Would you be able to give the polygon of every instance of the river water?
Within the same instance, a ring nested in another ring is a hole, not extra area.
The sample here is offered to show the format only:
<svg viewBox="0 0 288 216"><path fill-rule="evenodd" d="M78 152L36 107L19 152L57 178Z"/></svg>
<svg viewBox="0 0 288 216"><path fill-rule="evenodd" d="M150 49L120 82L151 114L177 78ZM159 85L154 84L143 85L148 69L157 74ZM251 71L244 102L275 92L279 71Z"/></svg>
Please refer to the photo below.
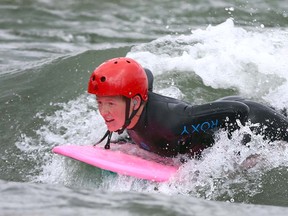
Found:
<svg viewBox="0 0 288 216"><path fill-rule="evenodd" d="M132 57L151 70L155 75L154 91L166 95L199 104L230 95L240 95L271 106L280 111L288 109L288 30L288 1L248 0L183 0L175 1L167 0L135 1L114 0L102 1L96 0L70 1L42 0L0 0L0 146L0 215L202 215L260 215L288 215L288 150L284 142L269 143L258 136L252 136L251 147L247 149L241 145L241 135L250 131L244 126L229 140L220 132L215 146L204 152L203 160L187 162L170 182L156 183L113 174L51 153L52 147L69 143L80 145L91 145L105 133L105 125L97 110L94 97L86 93L88 79L94 68L107 59L120 56ZM261 156L256 166L247 170L242 167L245 157L256 153Z"/></svg>

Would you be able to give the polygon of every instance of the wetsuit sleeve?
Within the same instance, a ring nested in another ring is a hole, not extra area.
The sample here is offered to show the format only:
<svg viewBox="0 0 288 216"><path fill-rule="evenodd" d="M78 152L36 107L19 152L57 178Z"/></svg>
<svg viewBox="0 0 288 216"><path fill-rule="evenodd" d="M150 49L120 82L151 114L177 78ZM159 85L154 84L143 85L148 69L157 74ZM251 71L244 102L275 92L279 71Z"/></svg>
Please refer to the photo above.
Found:
<svg viewBox="0 0 288 216"><path fill-rule="evenodd" d="M234 101L219 101L211 103L197 106L190 106L188 105L183 107L176 105L174 108L170 107L175 111L179 113L178 117L181 115L178 127L177 126L178 131L173 131L181 136L177 137L179 141L178 144L179 149L177 150L181 153L193 152L193 154L198 154L201 150L214 144L214 136L215 132L221 128L228 131L228 137L230 137L232 132L239 128L241 124L244 125L247 120L248 115L249 111L249 107L243 103Z"/></svg>
<svg viewBox="0 0 288 216"><path fill-rule="evenodd" d="M236 96L231 96L222 98L218 101L239 101L245 104L249 107L249 112L248 119L253 125L249 127L254 133L262 135L266 139L273 141L278 140L283 140L288 142L288 118L281 114L276 111L275 109L259 103L241 98Z"/></svg>
<svg viewBox="0 0 288 216"><path fill-rule="evenodd" d="M249 112L249 107L242 102L234 101L218 101L202 105L194 106L180 106L172 104L169 104L170 108L181 114L184 118L183 122L189 123L196 122L208 122L213 119L218 121L219 125L236 122L236 120L240 120L240 122L244 125L247 119Z"/></svg>

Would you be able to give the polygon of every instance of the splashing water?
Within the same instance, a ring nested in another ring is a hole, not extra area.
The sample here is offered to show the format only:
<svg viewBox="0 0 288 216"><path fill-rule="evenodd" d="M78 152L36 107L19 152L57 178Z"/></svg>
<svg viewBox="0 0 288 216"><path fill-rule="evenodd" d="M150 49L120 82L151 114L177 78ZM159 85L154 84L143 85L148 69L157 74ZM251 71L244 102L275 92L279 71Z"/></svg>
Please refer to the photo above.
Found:
<svg viewBox="0 0 288 216"><path fill-rule="evenodd" d="M285 165L288 161L287 157L288 151L284 143L279 142L269 143L263 140L261 136L252 134L248 126L243 127L238 131L234 132L232 139L228 139L227 135L224 131L218 133L215 145L212 147L203 151L203 158L199 160L192 159L183 165L178 172L169 182L163 183L156 183L125 176L120 176L104 171L98 169L51 153L52 146L68 143L87 145L94 143L104 133L105 128L99 114L94 112L95 106L94 98L83 95L77 99L65 104L56 104L63 109L56 111L54 115L48 116L44 119L48 124L40 128L37 132L38 138L34 140L28 137L23 137L23 140L16 145L30 155L35 156L37 160L42 161L42 164L39 164L41 171L39 175L33 177L33 181L38 182L63 184L70 186L88 188L98 188L113 191L131 191L148 192L170 194L181 194L215 200L244 201L248 202L246 197L251 197L263 191L262 176L271 170ZM249 147L241 144L243 134L251 133L252 137ZM41 140L41 145L36 146L37 140ZM246 159L257 154L257 158ZM79 121L79 125L74 123ZM94 131L98 131L96 135Z"/></svg>
<svg viewBox="0 0 288 216"><path fill-rule="evenodd" d="M287 39L287 31L271 29L267 29L256 31L249 31L239 27L235 27L232 19L228 19L225 23L215 26L210 25L205 29L192 30L192 35L168 36L159 38L147 44L143 44L133 47L127 56L137 59L140 63L149 68L157 75L165 73L168 71L179 71L186 74L193 73L200 77L205 86L210 86L215 89L221 88L228 89L236 89L240 95L258 100L265 101L280 109L288 106L288 94L286 94L288 89L287 74L288 44Z"/></svg>
<svg viewBox="0 0 288 216"><path fill-rule="evenodd" d="M67 103L51 104L58 109L53 115L46 115L40 112L35 116L45 122L36 132L35 136L22 134L21 139L16 144L19 149L29 155L31 161L37 161L39 174L32 174L32 180L36 182L53 183L58 183L70 186L99 188L114 191L134 191L189 195L214 200L243 201L248 202L251 197L270 189L262 185L267 172L284 167L284 171L278 175L285 175L288 151L284 142L276 142L270 143L259 136L253 135L248 147L241 144L243 134L252 132L246 126L235 132L232 139L228 139L225 132L219 132L214 146L204 151L201 160L190 160L182 166L178 173L168 183L155 183L136 179L131 177L114 175L96 168L52 154L51 147L68 143L79 145L91 145L102 136L106 130L103 120L96 110L95 98L85 94ZM273 104L277 109L288 107L288 98L286 92L288 88L286 72L288 47L287 40L283 39L287 33L277 30L272 31L265 29L260 32L254 32L235 27L232 20L228 20L217 26L209 26L204 30L199 29L193 30L191 35L167 36L160 38L149 43L136 46L127 55L136 59L146 67L150 68L156 76L169 76L169 72L176 71L184 75L193 74L200 78L205 86L209 86L214 89L234 89L243 96L249 96L258 100ZM177 88L177 78L170 87L156 89L159 93L181 99L185 96L181 89ZM193 102L198 98L192 97Z"/></svg>

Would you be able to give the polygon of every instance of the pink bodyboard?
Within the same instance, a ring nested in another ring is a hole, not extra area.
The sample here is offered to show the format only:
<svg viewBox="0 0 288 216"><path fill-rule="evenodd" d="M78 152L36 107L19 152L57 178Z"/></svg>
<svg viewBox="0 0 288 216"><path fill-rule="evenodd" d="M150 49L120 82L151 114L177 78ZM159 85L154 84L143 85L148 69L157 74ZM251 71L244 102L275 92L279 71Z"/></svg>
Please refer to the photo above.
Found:
<svg viewBox="0 0 288 216"><path fill-rule="evenodd" d="M53 152L61 155L66 156L102 169L111 171L119 174L131 176L138 178L143 179L160 182L168 181L172 175L176 173L179 167L180 166L174 165L167 165L153 161L149 160L133 155L122 152L119 150L115 150L105 149L101 147L97 146L88 146L66 145L58 146L53 148Z"/></svg>

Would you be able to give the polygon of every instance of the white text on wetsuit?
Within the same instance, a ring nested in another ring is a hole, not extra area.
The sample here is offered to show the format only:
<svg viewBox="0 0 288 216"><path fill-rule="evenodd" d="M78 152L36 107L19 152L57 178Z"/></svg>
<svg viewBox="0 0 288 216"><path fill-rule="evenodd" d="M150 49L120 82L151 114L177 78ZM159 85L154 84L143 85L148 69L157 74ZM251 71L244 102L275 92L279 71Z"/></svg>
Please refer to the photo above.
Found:
<svg viewBox="0 0 288 216"><path fill-rule="evenodd" d="M210 129L212 129L216 127L218 127L218 119L215 120L207 121L201 123L195 124L190 125L192 126L187 126L185 124L182 132L181 135L190 134L196 133L205 132Z"/></svg>

